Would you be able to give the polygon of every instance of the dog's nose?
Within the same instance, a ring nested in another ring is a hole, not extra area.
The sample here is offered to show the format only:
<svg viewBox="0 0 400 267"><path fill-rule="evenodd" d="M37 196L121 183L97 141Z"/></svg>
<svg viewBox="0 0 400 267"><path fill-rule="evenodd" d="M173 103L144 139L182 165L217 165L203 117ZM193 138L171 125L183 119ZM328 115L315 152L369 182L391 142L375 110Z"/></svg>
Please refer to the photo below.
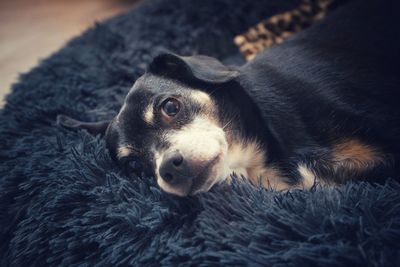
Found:
<svg viewBox="0 0 400 267"><path fill-rule="evenodd" d="M185 161L182 155L179 151L175 151L169 153L165 155L159 170L160 174L164 181L172 185L175 185L188 182L186 180L190 180L192 174L188 165Z"/></svg>

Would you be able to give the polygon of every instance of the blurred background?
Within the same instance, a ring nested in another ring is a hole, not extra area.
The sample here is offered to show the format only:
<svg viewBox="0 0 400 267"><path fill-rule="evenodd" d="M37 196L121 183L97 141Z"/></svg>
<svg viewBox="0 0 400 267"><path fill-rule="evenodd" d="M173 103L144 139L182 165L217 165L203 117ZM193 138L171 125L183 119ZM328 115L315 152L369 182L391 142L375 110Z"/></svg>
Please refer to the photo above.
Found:
<svg viewBox="0 0 400 267"><path fill-rule="evenodd" d="M97 21L103 20L112 16L123 12L138 5L141 0L0 0L0 107L4 105L4 97L10 90L11 85L16 82L20 73L26 72L37 64L40 60L45 58L60 48L69 40L78 35Z"/></svg>

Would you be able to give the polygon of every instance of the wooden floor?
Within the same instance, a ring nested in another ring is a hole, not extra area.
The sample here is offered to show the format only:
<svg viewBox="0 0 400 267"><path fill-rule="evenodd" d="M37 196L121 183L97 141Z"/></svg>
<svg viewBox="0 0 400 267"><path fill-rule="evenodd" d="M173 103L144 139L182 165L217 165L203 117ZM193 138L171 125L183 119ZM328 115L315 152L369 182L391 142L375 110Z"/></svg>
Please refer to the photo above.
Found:
<svg viewBox="0 0 400 267"><path fill-rule="evenodd" d="M27 71L38 63L40 59L45 58L63 46L68 40L77 35L96 22L127 10L137 4L140 0L26 0L0 0L0 107L4 104L3 99L5 94L9 92L11 84L17 81L18 75Z"/></svg>

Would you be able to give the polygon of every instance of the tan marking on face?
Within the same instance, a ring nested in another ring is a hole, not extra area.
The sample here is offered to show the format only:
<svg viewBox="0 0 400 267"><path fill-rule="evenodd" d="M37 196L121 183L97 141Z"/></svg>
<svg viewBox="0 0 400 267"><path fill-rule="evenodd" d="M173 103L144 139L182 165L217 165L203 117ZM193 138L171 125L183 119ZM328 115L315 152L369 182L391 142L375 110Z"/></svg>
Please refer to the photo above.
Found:
<svg viewBox="0 0 400 267"><path fill-rule="evenodd" d="M345 168L350 169L356 171L362 171L370 168L374 166L378 163L384 160L382 153L378 149L368 145L364 144L359 141L355 139L349 139L336 144L333 148L333 153L334 168Z"/></svg>
<svg viewBox="0 0 400 267"><path fill-rule="evenodd" d="M126 145L127 146L121 146L118 148L117 157L120 158L126 157L130 155L132 151L131 152L132 148L130 146Z"/></svg>
<svg viewBox="0 0 400 267"><path fill-rule="evenodd" d="M190 95L191 95L192 98L200 104L204 105L208 105L212 103L211 97L205 92L198 90L192 90Z"/></svg>
<svg viewBox="0 0 400 267"><path fill-rule="evenodd" d="M144 112L143 117L144 121L148 123L148 124L152 124L154 119L154 114L153 105L151 104L147 106Z"/></svg>

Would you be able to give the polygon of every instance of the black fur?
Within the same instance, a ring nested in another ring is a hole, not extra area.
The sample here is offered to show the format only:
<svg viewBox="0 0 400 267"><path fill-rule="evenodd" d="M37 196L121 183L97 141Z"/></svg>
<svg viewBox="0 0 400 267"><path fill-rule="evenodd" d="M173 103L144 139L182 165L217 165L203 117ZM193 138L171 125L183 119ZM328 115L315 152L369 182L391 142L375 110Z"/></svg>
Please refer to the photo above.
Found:
<svg viewBox="0 0 400 267"><path fill-rule="evenodd" d="M354 1L337 9L320 23L303 32L296 35L283 44L270 49L240 69L239 82L257 103L264 120L280 145L283 167L295 177L292 168L302 162L308 165L323 177L329 177L341 183L349 177L358 178L372 178L378 180L397 172L400 153L400 107L398 100L400 95L399 48L400 30L395 26L399 5L397 1L371 1ZM378 164L375 169L357 174L353 172L333 173L329 148L339 141L346 138L356 138L369 145L381 148L387 156L384 164Z"/></svg>

